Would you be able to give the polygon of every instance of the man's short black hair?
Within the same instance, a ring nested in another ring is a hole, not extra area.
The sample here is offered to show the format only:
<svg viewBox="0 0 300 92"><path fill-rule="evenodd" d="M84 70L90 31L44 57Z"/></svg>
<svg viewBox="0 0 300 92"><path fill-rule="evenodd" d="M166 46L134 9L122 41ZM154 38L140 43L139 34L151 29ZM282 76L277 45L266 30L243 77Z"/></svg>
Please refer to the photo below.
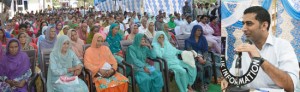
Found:
<svg viewBox="0 0 300 92"><path fill-rule="evenodd" d="M267 30L269 30L271 21L270 15L268 11L262 7L260 6L255 6L247 8L244 12L244 15L250 13L255 13L256 14L255 19L259 21L259 23L266 22L264 21L268 22L268 25Z"/></svg>
<svg viewBox="0 0 300 92"><path fill-rule="evenodd" d="M215 16L211 16L210 18L210 22L216 19L218 17Z"/></svg>
<svg viewBox="0 0 300 92"><path fill-rule="evenodd" d="M197 18L201 18L202 15L197 15Z"/></svg>
<svg viewBox="0 0 300 92"><path fill-rule="evenodd" d="M19 29L25 28L26 30L27 26L26 24L25 24L20 24Z"/></svg>
<svg viewBox="0 0 300 92"><path fill-rule="evenodd" d="M186 19L193 18L189 15L187 15Z"/></svg>
<svg viewBox="0 0 300 92"><path fill-rule="evenodd" d="M201 20L206 17L209 18L211 18L207 15L202 15L200 18Z"/></svg>

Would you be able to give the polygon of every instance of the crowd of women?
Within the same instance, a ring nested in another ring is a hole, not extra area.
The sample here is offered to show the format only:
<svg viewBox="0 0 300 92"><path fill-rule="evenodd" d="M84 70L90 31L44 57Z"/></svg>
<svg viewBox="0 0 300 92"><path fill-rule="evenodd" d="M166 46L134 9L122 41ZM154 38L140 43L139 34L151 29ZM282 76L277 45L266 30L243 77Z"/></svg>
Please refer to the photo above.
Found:
<svg viewBox="0 0 300 92"><path fill-rule="evenodd" d="M123 92L128 90L129 79L117 71L118 65L125 61L134 66L133 70L135 74L135 79L141 92L161 92L164 85L164 80L162 72L151 64L147 63L147 58L161 58L167 61L169 69L174 71L176 84L181 92L193 92L194 90L192 86L197 78L201 78L201 89L206 90L211 78L211 61L206 54L211 50L216 53L220 53L219 41L220 31L216 17L212 17L205 15L199 15L192 26L187 26L192 22L189 15L181 15L178 13L171 14L168 16L160 10L159 15L155 16L145 13L143 15L132 12L105 12L90 12L84 16L75 10L70 11L62 10L57 10L49 13L43 12L21 14L17 14L11 19L5 22L5 25L2 25L0 31L0 46L3 46L0 50L0 91L7 92L13 91L24 92L27 90L27 84L32 73L30 68L31 64L28 55L22 51L31 50L35 50L37 54L37 69L39 69L42 63L41 54L44 49L51 49L49 64L47 75L47 82L46 86L48 92L88 92L88 88L84 81L77 77L83 69L91 70L93 78L92 82L95 84L97 92ZM177 43L174 35L183 35L178 34L174 31L177 26L184 31L189 31L190 36L185 41L185 50L193 50L197 53L195 62L199 69L183 62L177 55L183 52L176 48ZM124 53L119 42L126 39L133 42ZM71 79L75 82L71 85L65 82L64 78ZM90 44L91 46L84 51L83 45ZM154 39L150 43L148 39ZM104 45L105 41L109 45ZM214 45L209 46L210 42ZM208 74L202 71L208 71ZM191 27L185 29L183 27ZM211 21L207 21L209 18Z"/></svg>

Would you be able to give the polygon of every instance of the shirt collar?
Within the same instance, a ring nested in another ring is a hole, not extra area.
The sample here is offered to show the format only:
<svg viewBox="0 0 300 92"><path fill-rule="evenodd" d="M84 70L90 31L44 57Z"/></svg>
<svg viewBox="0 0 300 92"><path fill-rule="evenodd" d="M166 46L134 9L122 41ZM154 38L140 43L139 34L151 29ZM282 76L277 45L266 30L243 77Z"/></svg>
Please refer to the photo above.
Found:
<svg viewBox="0 0 300 92"><path fill-rule="evenodd" d="M265 44L268 44L273 45L274 43L274 39L273 41L274 37L269 33L266 41Z"/></svg>

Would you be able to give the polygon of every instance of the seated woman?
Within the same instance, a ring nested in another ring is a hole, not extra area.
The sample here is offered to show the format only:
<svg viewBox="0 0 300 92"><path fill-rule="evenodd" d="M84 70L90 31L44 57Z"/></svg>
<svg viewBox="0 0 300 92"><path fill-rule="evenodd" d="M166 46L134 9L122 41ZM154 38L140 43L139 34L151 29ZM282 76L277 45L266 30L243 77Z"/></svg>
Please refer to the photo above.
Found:
<svg viewBox="0 0 300 92"><path fill-rule="evenodd" d="M2 29L0 29L0 42L3 44L0 46L6 46L7 40L5 31Z"/></svg>
<svg viewBox="0 0 300 92"><path fill-rule="evenodd" d="M98 26L94 26L91 28L91 32L90 32L86 41L86 44L91 44L93 37L95 33L99 33L99 29L100 30Z"/></svg>
<svg viewBox="0 0 300 92"><path fill-rule="evenodd" d="M148 37L146 38L153 39L153 37L154 37L156 32L155 29L154 22L149 22L148 25L147 32L146 30L145 35Z"/></svg>
<svg viewBox="0 0 300 92"><path fill-rule="evenodd" d="M64 35L67 35L68 31L70 28L68 25L64 25L61 31L59 32L57 37Z"/></svg>
<svg viewBox="0 0 300 92"><path fill-rule="evenodd" d="M171 31L170 33L169 26L167 23L164 23L163 26L163 30L160 31L163 31L166 36L171 44L175 47L177 44L176 45L176 40L175 36Z"/></svg>
<svg viewBox="0 0 300 92"><path fill-rule="evenodd" d="M37 46L39 46L39 43L43 41L44 39L45 41L45 33L48 28L50 28L48 26L44 26L41 31L42 31L40 36L38 36L38 39Z"/></svg>
<svg viewBox="0 0 300 92"><path fill-rule="evenodd" d="M137 24L132 24L130 28L131 32L130 34L125 37L125 40L128 40L133 41L135 37L136 34L139 33L138 26Z"/></svg>
<svg viewBox="0 0 300 92"><path fill-rule="evenodd" d="M18 35L18 39L20 42L21 47L23 51L26 50L34 50L34 47L31 45L30 44L31 39L30 38L26 33L21 33Z"/></svg>
<svg viewBox="0 0 300 92"><path fill-rule="evenodd" d="M128 79L124 76L116 71L117 69L118 64L116 60L113 56L113 55L107 46L103 45L104 40L101 34L97 33L96 33L93 38L92 42L91 47L88 48L85 53L84 62L85 68L92 71L93 81L95 83L97 92L127 92L128 90Z"/></svg>
<svg viewBox="0 0 300 92"><path fill-rule="evenodd" d="M30 60L26 53L21 51L21 46L18 40L13 38L8 43L5 55L3 57L0 64L0 91L3 92L27 92L27 83L32 73L30 67Z"/></svg>
<svg viewBox="0 0 300 92"><path fill-rule="evenodd" d="M41 57L41 51L45 49L51 49L53 48L57 38L56 36L56 32L54 27L48 27L48 28L45 32L45 39L43 40L39 43L38 52L38 65L41 65L42 60ZM44 71L43 69L42 71Z"/></svg>
<svg viewBox="0 0 300 92"><path fill-rule="evenodd" d="M126 61L129 63L134 65L134 70L135 76L134 76L137 83L139 87L140 92L160 92L164 84L162 73L158 70L160 69L155 69L154 66L151 66L147 63L146 62L147 57L154 58L156 58L155 52L154 51L149 43L146 43L146 39L144 34L140 34L138 33L135 37L132 45L129 46L126 52Z"/></svg>
<svg viewBox="0 0 300 92"><path fill-rule="evenodd" d="M211 81L212 75L212 71L211 60L208 55L208 44L206 39L204 35L203 34L203 30L201 26L199 25L195 25L192 30L190 37L185 40L185 50L194 50L198 55L196 65L200 68L198 72L197 70L197 77L200 77L201 83L201 89L205 89L202 91L206 92L208 88L208 86ZM205 74L207 70L208 74Z"/></svg>
<svg viewBox="0 0 300 92"><path fill-rule="evenodd" d="M72 49L80 60L84 59L83 58L83 47L82 46L84 45L84 41L79 38L77 33L76 30L73 29L69 30L68 35L68 36L71 40L70 39Z"/></svg>
<svg viewBox="0 0 300 92"><path fill-rule="evenodd" d="M74 27L70 27L77 30L80 40L81 39L85 42L86 42L88 35L89 31L88 28L87 30L88 26L86 23L82 23L80 27L77 28L79 29L74 28L78 26L75 25Z"/></svg>
<svg viewBox="0 0 300 92"><path fill-rule="evenodd" d="M2 44L0 41L0 62L2 59L4 51L3 53L3 51L4 47L3 49Z"/></svg>
<svg viewBox="0 0 300 92"><path fill-rule="evenodd" d="M181 60L178 59L177 55L182 53L183 52L179 50L172 46L164 32L160 31L158 31L155 36L152 42L153 48L155 50L157 57L159 57L165 59L168 63L168 65L169 69L173 70L175 74L175 80L180 91L181 92L193 91L193 89L191 87L193 84L195 80L196 76L196 68L193 67L185 63Z"/></svg>
<svg viewBox="0 0 300 92"><path fill-rule="evenodd" d="M48 69L47 80L47 92L88 92L88 90L87 86L84 81L83 81L77 77L81 72L83 65L76 55L72 50L70 47L70 41L68 36L64 35L59 37L50 55L49 65ZM74 82L70 84L66 84L59 82L55 82L58 81L62 81L63 77L72 78L76 77L75 78L75 79L69 81L74 81L78 80L78 83Z"/></svg>
<svg viewBox="0 0 300 92"><path fill-rule="evenodd" d="M110 49L118 63L119 64L123 61L124 57L123 59L123 54L121 48L120 42L123 38L123 36L118 32L119 28L119 26L115 23L113 23L112 25L111 23L110 30L106 39L107 43L108 41L109 47Z"/></svg>

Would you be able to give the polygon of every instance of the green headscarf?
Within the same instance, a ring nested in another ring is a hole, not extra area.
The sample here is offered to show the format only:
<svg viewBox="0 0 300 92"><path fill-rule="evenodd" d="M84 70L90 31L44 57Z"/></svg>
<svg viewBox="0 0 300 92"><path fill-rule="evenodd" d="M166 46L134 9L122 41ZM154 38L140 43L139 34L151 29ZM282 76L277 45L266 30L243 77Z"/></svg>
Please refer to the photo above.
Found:
<svg viewBox="0 0 300 92"><path fill-rule="evenodd" d="M112 35L112 31L114 30L111 30L119 25L115 23L112 23L110 26L109 32L107 37L106 40L108 42L109 46L110 49L113 54L119 52L121 49L120 41L124 38L123 37L119 32L114 36Z"/></svg>
<svg viewBox="0 0 300 92"><path fill-rule="evenodd" d="M147 58L147 54L149 50L146 46L141 46L141 41L144 36L144 34L137 33L135 37L132 45L129 46L126 52L126 55L129 55L126 57L126 61L130 64L132 64L136 63L134 64L138 66L133 70L142 71L143 71L143 67L148 66L145 62L146 58Z"/></svg>
<svg viewBox="0 0 300 92"><path fill-rule="evenodd" d="M176 17L172 16L171 15L170 20L168 23L169 28L174 29L176 26L175 22L171 19L174 19Z"/></svg>
<svg viewBox="0 0 300 92"><path fill-rule="evenodd" d="M69 24L70 28L73 29L75 29L73 28L80 26L77 24Z"/></svg>

